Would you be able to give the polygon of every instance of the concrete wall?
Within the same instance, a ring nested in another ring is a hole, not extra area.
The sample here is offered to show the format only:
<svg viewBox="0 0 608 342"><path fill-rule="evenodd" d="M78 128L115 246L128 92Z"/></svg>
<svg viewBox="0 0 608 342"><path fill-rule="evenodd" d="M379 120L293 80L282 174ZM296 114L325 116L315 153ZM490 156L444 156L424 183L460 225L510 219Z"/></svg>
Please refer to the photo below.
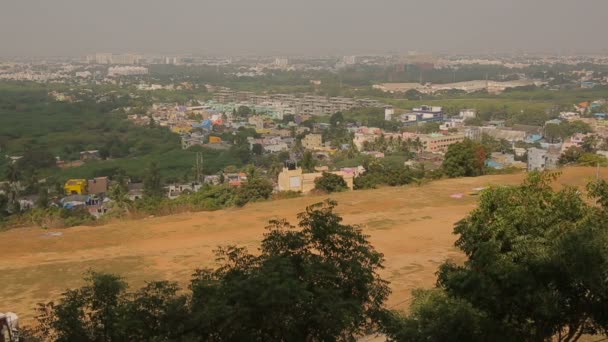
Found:
<svg viewBox="0 0 608 342"><path fill-rule="evenodd" d="M322 172L307 173L303 173L302 169L298 168L294 170L290 170L284 167L283 170L278 177L278 187L279 191L299 191L303 193L307 193L313 190L315 186L314 180L322 176ZM340 171L331 172L332 173L341 176L345 181L349 189L353 190L354 186L353 182L354 178L353 174L347 173Z"/></svg>

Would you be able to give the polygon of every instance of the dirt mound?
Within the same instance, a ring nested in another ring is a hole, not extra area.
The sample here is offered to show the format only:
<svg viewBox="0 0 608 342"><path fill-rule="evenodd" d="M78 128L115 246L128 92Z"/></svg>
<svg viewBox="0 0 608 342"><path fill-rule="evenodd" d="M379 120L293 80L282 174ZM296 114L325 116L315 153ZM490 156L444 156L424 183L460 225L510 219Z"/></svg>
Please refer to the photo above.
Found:
<svg viewBox="0 0 608 342"><path fill-rule="evenodd" d="M234 244L256 249L269 219L286 218L295 223L297 214L310 204L322 201L329 196L310 196L300 198L252 204L242 208L211 212L189 213L163 217L115 223L99 227L80 227L50 232L37 228L17 229L0 233L0 284L0 311L16 311L27 321L32 319L36 303L54 299L67 288L81 285L83 274L89 269L116 273L125 277L132 286L141 286L146 280L165 279L187 284L194 269L213 265L215 261L213 251L217 246ZM411 289L434 286L436 267L446 259L462 260L462 256L452 245L456 238L452 233L453 224L464 217L476 204L475 189L490 185L517 184L524 178L522 174L435 181L426 185L350 192L331 195L339 203L338 210L348 224L361 224L376 248L386 256L383 277L391 282L393 292L388 305L395 308L407 308ZM596 174L594 168L571 168L566 170L557 184L583 185Z"/></svg>

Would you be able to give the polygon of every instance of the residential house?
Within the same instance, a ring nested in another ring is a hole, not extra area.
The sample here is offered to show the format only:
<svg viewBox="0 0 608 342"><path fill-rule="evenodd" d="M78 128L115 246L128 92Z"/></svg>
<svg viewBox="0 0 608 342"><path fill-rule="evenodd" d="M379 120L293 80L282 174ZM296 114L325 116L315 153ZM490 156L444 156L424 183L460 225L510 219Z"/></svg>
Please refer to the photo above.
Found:
<svg viewBox="0 0 608 342"><path fill-rule="evenodd" d="M241 172L242 173L228 173L224 175L226 183L227 182L230 186L234 186L237 187L242 185L247 179L247 175L246 174Z"/></svg>
<svg viewBox="0 0 608 342"><path fill-rule="evenodd" d="M426 106L424 105L419 107L411 109L413 111L403 114L402 114L400 118L404 125L414 125L420 122L439 122L443 121L444 115L442 107L432 106Z"/></svg>
<svg viewBox="0 0 608 342"><path fill-rule="evenodd" d="M142 183L129 183L128 186L128 194L129 200L133 201L141 199L144 197L144 184Z"/></svg>
<svg viewBox="0 0 608 342"><path fill-rule="evenodd" d="M515 161L515 155L513 154L498 152L493 152L490 156L486 163L487 166L498 169L502 169L506 167L526 168L526 164L522 162Z"/></svg>
<svg viewBox="0 0 608 342"><path fill-rule="evenodd" d="M108 192L109 186L109 181L108 177L96 177L96 178L88 180L87 183L87 193L90 194L104 194Z"/></svg>
<svg viewBox="0 0 608 342"><path fill-rule="evenodd" d="M505 129L493 127L489 126L490 127L485 127L481 128L482 134L486 134L498 140L505 140L511 143L519 141L524 141L526 138L526 132L517 130Z"/></svg>
<svg viewBox="0 0 608 342"><path fill-rule="evenodd" d="M459 113L459 117L464 120L469 119L476 118L476 110L474 109L461 109Z"/></svg>
<svg viewBox="0 0 608 342"><path fill-rule="evenodd" d="M323 146L322 141L322 135L320 134L307 134L302 140L302 145L305 149L310 150L318 149L322 147Z"/></svg>
<svg viewBox="0 0 608 342"><path fill-rule="evenodd" d="M528 162L527 167L528 171L536 171L551 170L557 168L559 159L560 153L554 151L536 148L529 148L527 152L528 154Z"/></svg>
<svg viewBox="0 0 608 342"><path fill-rule="evenodd" d="M467 138L474 141L481 141L483 135L483 131L481 127L467 127L464 132L466 138Z"/></svg>
<svg viewBox="0 0 608 342"><path fill-rule="evenodd" d="M91 150L87 151L84 151L80 152L80 159L81 161L94 160L99 160L100 158L100 154L98 150Z"/></svg>
<svg viewBox="0 0 608 342"><path fill-rule="evenodd" d="M166 190L167 190L167 195L170 199L174 199L184 194L194 193L199 191L202 186L200 183L196 182L191 182L193 183L177 184L169 185Z"/></svg>
<svg viewBox="0 0 608 342"><path fill-rule="evenodd" d="M203 181L205 184L218 185L221 183L221 177L218 175L206 175L208 176L204 176Z"/></svg>
<svg viewBox="0 0 608 342"><path fill-rule="evenodd" d="M206 135L201 133L195 132L192 133L186 134L181 135L181 141L182 149L187 149L193 146L201 146L205 145Z"/></svg>
<svg viewBox="0 0 608 342"><path fill-rule="evenodd" d="M263 146L264 151L271 153L276 153L285 151L289 151L289 147L287 143L283 142L278 142L278 143L266 145Z"/></svg>

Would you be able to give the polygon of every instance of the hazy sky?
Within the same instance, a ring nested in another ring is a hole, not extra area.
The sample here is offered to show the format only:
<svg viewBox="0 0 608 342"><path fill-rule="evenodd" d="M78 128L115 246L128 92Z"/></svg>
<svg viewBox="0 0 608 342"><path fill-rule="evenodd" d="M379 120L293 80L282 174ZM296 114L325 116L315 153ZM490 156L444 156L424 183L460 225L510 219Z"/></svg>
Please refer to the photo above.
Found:
<svg viewBox="0 0 608 342"><path fill-rule="evenodd" d="M95 52L139 52L225 54L347 54L401 52L414 50L433 52L487 52L516 50L566 52L606 51L608 47L607 0L234 0L0 0L0 54L5 56L28 55L77 55Z"/></svg>

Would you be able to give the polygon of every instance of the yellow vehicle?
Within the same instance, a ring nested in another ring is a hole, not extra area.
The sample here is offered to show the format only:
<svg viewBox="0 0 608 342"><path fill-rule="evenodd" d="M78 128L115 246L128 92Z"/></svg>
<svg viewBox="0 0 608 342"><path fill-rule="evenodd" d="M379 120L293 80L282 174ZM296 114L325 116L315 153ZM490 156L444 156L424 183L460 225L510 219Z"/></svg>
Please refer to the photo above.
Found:
<svg viewBox="0 0 608 342"><path fill-rule="evenodd" d="M85 179L70 179L64 184L64 189L67 195L72 195L77 194L81 195L87 193L87 180Z"/></svg>

